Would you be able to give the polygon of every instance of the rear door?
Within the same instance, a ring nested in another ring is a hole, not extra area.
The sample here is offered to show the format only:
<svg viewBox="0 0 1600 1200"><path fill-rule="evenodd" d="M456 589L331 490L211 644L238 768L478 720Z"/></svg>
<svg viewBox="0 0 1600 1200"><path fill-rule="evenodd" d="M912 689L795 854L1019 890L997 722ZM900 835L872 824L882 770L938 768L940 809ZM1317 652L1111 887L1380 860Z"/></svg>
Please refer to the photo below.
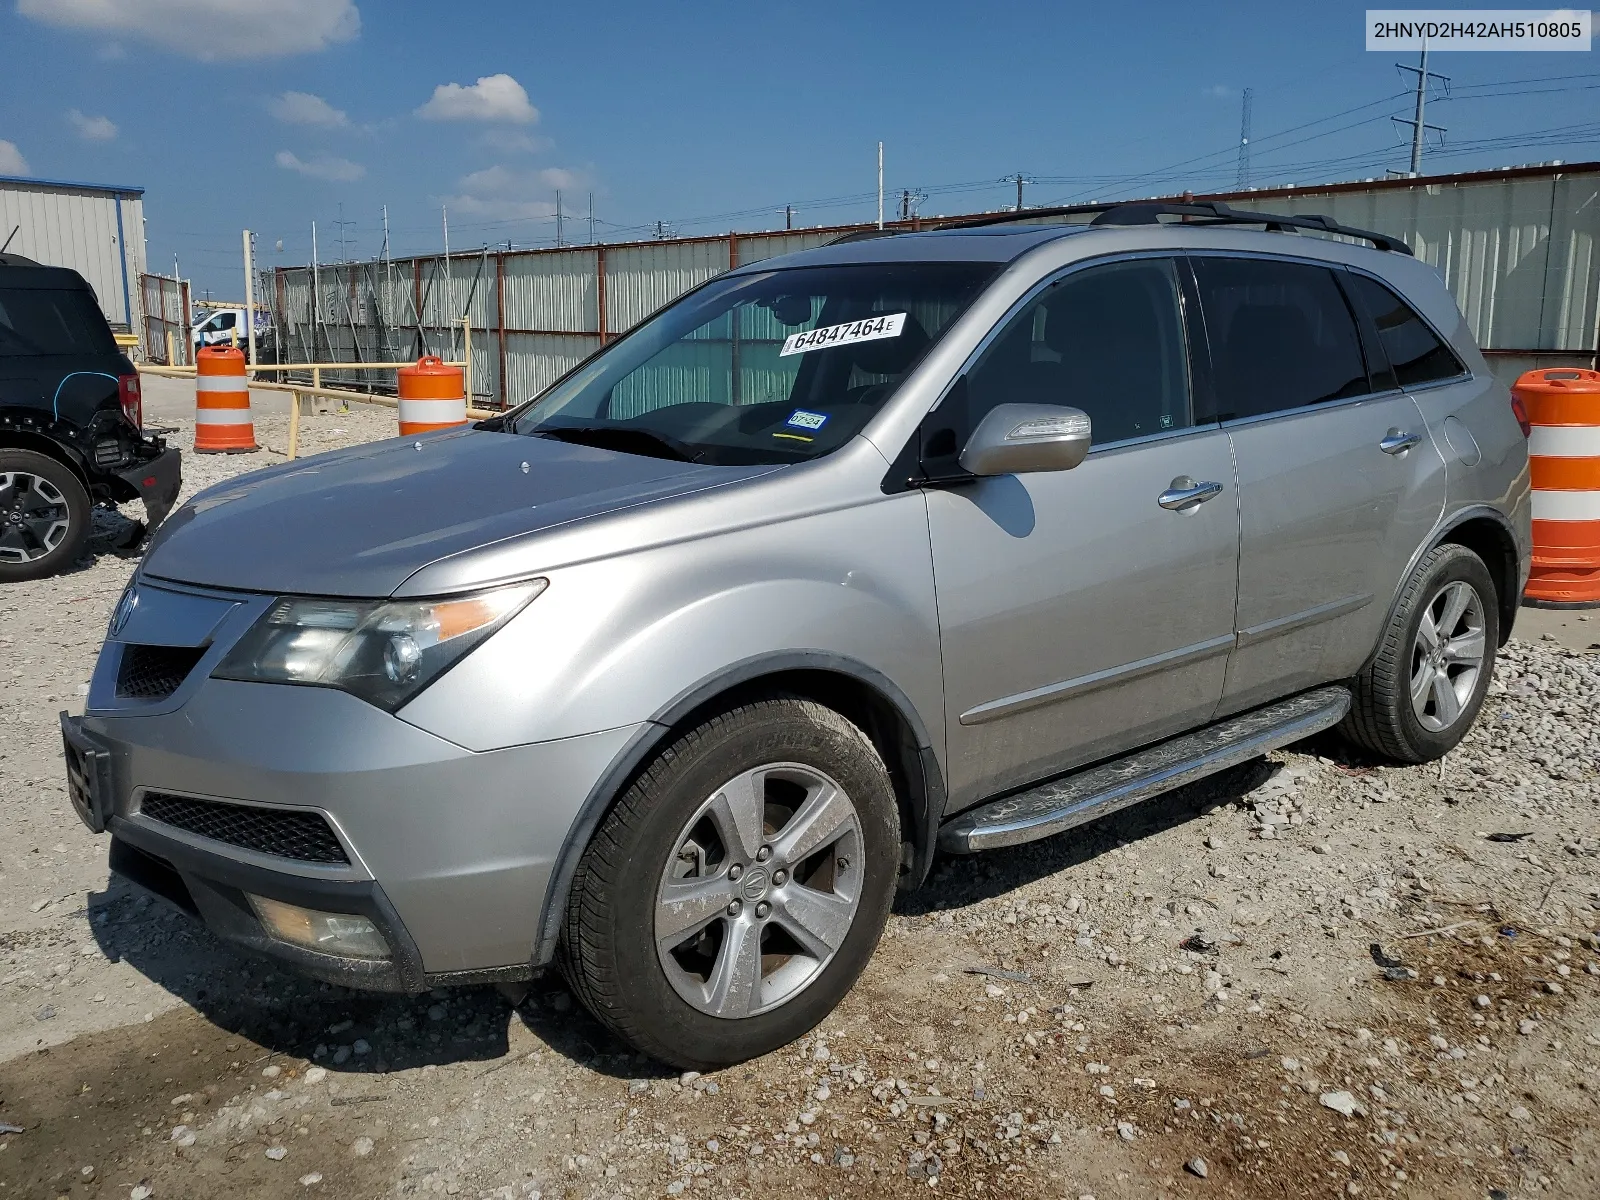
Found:
<svg viewBox="0 0 1600 1200"><path fill-rule="evenodd" d="M1420 411L1381 365L1371 372L1340 268L1321 263L1274 258L1195 254L1194 265L1205 317L1219 412L1235 456L1241 524L1237 633L1219 714L1234 712L1313 685L1353 675L1370 655L1410 557L1437 522L1445 500L1445 467Z"/></svg>
<svg viewBox="0 0 1600 1200"><path fill-rule="evenodd" d="M1086 411L1092 422L1092 450L1076 469L984 478L927 492L946 691L950 809L1202 724L1218 704L1233 633L1238 526L1228 437L1193 404L1178 261L1162 257L1087 265L1064 273L1022 302L998 329L925 426L925 447L945 446L952 455L994 405L1015 402L1070 405Z"/></svg>

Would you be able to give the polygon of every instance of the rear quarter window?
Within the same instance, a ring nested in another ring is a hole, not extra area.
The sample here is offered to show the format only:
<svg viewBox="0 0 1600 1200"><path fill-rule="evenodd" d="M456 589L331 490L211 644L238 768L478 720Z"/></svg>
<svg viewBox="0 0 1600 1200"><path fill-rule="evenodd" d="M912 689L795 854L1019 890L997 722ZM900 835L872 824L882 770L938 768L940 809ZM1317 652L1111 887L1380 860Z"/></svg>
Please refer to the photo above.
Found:
<svg viewBox="0 0 1600 1200"><path fill-rule="evenodd" d="M1401 386L1412 386L1462 376L1466 369L1450 348L1433 331L1415 310L1386 285L1370 277L1350 272L1349 277L1356 297L1376 326L1381 344Z"/></svg>
<svg viewBox="0 0 1600 1200"><path fill-rule="evenodd" d="M77 354L115 354L116 346L107 322L91 294L81 289L59 289L7 288L0 282L0 356L35 356Z"/></svg>

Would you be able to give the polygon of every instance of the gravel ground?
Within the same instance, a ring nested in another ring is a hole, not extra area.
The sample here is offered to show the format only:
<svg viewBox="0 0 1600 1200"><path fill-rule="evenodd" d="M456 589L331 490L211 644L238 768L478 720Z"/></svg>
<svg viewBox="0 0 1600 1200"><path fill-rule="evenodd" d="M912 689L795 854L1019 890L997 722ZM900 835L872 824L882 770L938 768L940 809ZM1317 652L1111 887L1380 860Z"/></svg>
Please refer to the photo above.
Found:
<svg viewBox="0 0 1600 1200"><path fill-rule="evenodd" d="M300 980L226 948L168 906L106 876L106 843L78 825L64 794L55 712L80 707L103 628L132 564L108 553L118 518L107 515L87 561L70 575L0 590L0 791L9 809L0 850L0 1161L0 1196L130 1197L459 1195L495 1197L748 1196L776 1185L792 1195L1130 1196L1594 1196L1600 1193L1600 819L1600 656L1542 641L1509 645L1478 727L1442 764L1413 769L1378 768L1321 739L1048 842L938 865L929 887L901 903L862 982L813 1037L767 1058L707 1077L675 1076L631 1054L584 1015L558 980L542 980L516 1010L491 989L386 999ZM258 418L262 455L185 458L191 488L278 460L287 418ZM388 434L392 412L360 410L306 421L306 452Z"/></svg>

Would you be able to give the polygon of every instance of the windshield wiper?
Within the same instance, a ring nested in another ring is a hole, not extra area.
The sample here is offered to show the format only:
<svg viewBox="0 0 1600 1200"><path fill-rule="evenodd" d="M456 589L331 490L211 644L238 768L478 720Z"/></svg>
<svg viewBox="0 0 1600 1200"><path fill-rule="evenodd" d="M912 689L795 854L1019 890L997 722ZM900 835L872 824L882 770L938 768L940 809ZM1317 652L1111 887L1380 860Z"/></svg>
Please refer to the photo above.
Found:
<svg viewBox="0 0 1600 1200"><path fill-rule="evenodd" d="M689 462L697 462L701 453L685 443L666 435L643 429L612 426L545 426L532 431L533 435L574 444L589 445L653 457Z"/></svg>

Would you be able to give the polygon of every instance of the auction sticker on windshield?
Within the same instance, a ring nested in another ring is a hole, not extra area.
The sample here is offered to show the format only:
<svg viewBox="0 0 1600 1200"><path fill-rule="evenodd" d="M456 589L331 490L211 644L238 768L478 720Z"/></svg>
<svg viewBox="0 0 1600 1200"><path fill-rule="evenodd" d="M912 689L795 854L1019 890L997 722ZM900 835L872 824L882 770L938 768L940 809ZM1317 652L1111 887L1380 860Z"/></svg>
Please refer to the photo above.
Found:
<svg viewBox="0 0 1600 1200"><path fill-rule="evenodd" d="M866 318L851 322L822 327L789 335L786 339L780 352L780 357L836 346L900 336L907 314L897 313Z"/></svg>

